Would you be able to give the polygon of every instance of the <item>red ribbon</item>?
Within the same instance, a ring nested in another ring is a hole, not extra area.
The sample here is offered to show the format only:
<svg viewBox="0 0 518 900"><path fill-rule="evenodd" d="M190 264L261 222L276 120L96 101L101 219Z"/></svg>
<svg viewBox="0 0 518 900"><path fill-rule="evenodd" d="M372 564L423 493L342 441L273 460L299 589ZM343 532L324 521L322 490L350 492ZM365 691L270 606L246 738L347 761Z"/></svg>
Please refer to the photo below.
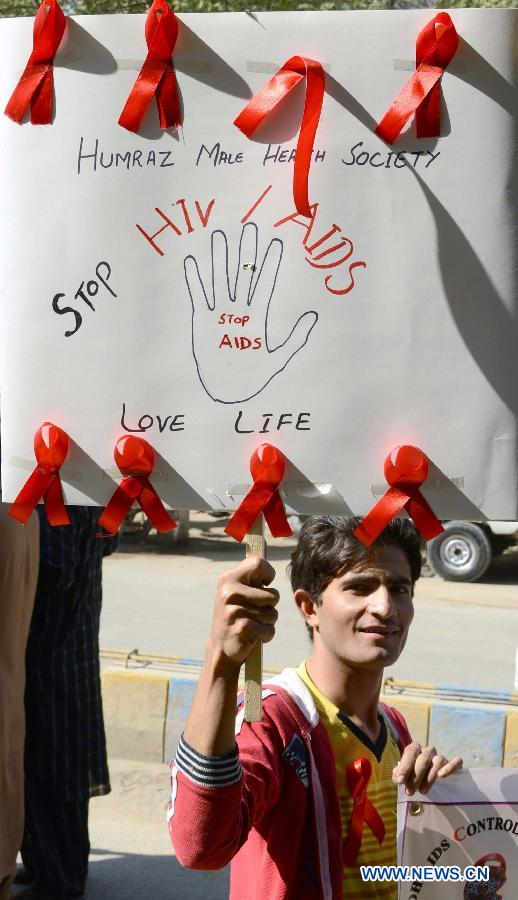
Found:
<svg viewBox="0 0 518 900"><path fill-rule="evenodd" d="M150 444L142 438L134 436L122 436L117 441L114 452L115 461L124 478L109 501L99 520L99 524L107 531L112 534L116 533L135 500L137 501L158 532L166 532L176 528L176 523L167 512L149 479L154 467L154 451Z"/></svg>
<svg viewBox="0 0 518 900"><path fill-rule="evenodd" d="M443 528L425 499L419 489L428 476L429 462L424 452L418 448L410 445L404 445L395 448L385 460L384 469L386 480L391 486L370 511L353 533L363 543L368 546L372 544L388 524L402 509L406 508L413 521L425 539L429 540L443 532Z"/></svg>
<svg viewBox="0 0 518 900"><path fill-rule="evenodd" d="M146 18L145 31L148 53L118 121L120 125L133 132L137 132L152 98L156 96L161 128L175 127L181 124L181 117L176 78L172 57L173 51L178 37L179 25L177 17L165 0L154 0Z"/></svg>
<svg viewBox="0 0 518 900"><path fill-rule="evenodd" d="M434 137L440 136L440 80L445 70L457 51L459 43L459 36L448 13L440 12L419 33L416 43L416 70L396 97L376 128L376 133L389 144L393 144L410 117L416 113L417 138Z"/></svg>
<svg viewBox="0 0 518 900"><path fill-rule="evenodd" d="M293 191L295 205L299 214L310 217L311 213L308 195L308 179L315 136L321 113L325 86L324 70L319 62L300 56L292 56L248 103L233 122L248 138L252 135L268 114L272 112L305 76L306 80L305 105L298 139L294 166Z"/></svg>
<svg viewBox="0 0 518 900"><path fill-rule="evenodd" d="M278 489L285 473L285 458L281 451L269 444L263 444L254 451L250 460L250 470L254 483L225 528L225 532L241 542L259 515L263 512L273 537L286 537L292 535L292 531L287 520L283 504Z"/></svg>
<svg viewBox="0 0 518 900"><path fill-rule="evenodd" d="M30 103L31 105L31 124L50 124L52 119L53 67L53 60L60 44L66 27L66 19L57 0L42 0L35 17L33 31L33 49L23 73L5 109L5 115L20 123Z"/></svg>
<svg viewBox="0 0 518 900"><path fill-rule="evenodd" d="M64 502L59 471L67 456L69 448L69 439L67 433L57 426L46 421L35 433L34 442L34 449L37 465L8 511L10 516L25 524L41 498L43 498L49 523L54 526L71 524Z"/></svg>
<svg viewBox="0 0 518 900"><path fill-rule="evenodd" d="M370 761L366 758L359 758L348 764L346 768L346 777L347 785L353 800L353 806L347 839L343 846L343 862L346 867L355 865L361 845L363 834L364 824L368 824L381 846L385 836L385 826L381 817L367 795L368 784L372 773L372 767Z"/></svg>

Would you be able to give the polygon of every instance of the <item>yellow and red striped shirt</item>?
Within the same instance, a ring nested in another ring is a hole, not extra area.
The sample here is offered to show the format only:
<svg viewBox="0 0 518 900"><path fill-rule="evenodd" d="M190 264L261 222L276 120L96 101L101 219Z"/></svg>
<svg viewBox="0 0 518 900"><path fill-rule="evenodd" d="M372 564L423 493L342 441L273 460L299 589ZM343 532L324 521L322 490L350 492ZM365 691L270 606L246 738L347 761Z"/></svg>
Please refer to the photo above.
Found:
<svg viewBox="0 0 518 900"><path fill-rule="evenodd" d="M397 789L392 780L392 771L400 759L401 754L391 731L380 712L381 732L375 744L337 707L320 692L307 673L306 666L303 662L296 671L310 691L322 722L330 740L336 764L338 793L344 842L347 838L353 809L353 802L346 778L346 767L359 758L368 759L372 768L366 795L379 814L385 827L385 833L381 845L367 823L364 824L360 848L354 865L344 865L344 897L350 900L397 900L397 882L364 882L361 877L360 865L396 865L396 811Z"/></svg>

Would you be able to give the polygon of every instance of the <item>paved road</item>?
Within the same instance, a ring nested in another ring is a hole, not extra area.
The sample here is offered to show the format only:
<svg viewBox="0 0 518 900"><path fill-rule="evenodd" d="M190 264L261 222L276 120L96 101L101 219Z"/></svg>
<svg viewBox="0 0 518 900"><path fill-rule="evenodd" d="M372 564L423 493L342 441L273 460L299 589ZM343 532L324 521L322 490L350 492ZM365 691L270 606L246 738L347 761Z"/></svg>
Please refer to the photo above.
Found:
<svg viewBox="0 0 518 900"><path fill-rule="evenodd" d="M122 649L201 659L210 619L214 586L218 574L237 563L243 556L243 548L224 535L221 521L200 513L194 520L188 552L167 543L128 548L107 559L104 565L104 602L101 629L101 647ZM416 588L416 615L402 659L386 673L396 677L475 688L513 690L516 649L518 645L518 553L506 555L488 571L484 581L474 584L456 584L434 577L422 578ZM276 584L281 593L280 614L275 641L265 647L265 664L275 668L298 663L308 651L305 630L293 603L286 570L294 544L292 539L273 540L267 555L278 571Z"/></svg>
<svg viewBox="0 0 518 900"><path fill-rule="evenodd" d="M109 796L93 799L91 806L91 843L92 847L87 900L209 900L226 900L228 896L228 871L214 872L194 872L183 869L174 856L166 825L166 808L168 797L169 767L165 765L111 761L110 768L113 790Z"/></svg>
<svg viewBox="0 0 518 900"><path fill-rule="evenodd" d="M111 795L91 799L89 820L91 852L85 900L210 900L228 900L228 871L214 872L194 872L183 869L174 856L166 825L166 807L168 799L169 767L165 765L110 760ZM24 888L14 888L15 899Z"/></svg>

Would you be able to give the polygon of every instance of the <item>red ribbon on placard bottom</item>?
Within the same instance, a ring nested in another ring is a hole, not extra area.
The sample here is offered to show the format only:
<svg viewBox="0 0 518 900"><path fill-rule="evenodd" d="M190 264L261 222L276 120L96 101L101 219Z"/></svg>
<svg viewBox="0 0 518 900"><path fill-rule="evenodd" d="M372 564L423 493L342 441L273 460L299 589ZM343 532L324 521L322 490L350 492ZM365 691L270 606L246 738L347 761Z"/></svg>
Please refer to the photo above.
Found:
<svg viewBox="0 0 518 900"><path fill-rule="evenodd" d="M35 433L34 442L34 449L37 465L8 510L10 516L25 524L41 498L43 498L48 521L53 526L71 524L64 502L59 471L67 456L69 448L69 437L60 427L46 421Z"/></svg>
<svg viewBox="0 0 518 900"><path fill-rule="evenodd" d="M269 444L263 444L254 451L250 460L250 470L254 483L225 528L225 532L241 542L259 515L263 513L270 529L271 534L275 537L284 537L293 535L288 522L278 488L284 476L285 468L285 458L281 451Z"/></svg>
<svg viewBox="0 0 518 900"><path fill-rule="evenodd" d="M361 845L363 835L364 825L368 824L381 846L385 836L385 826L381 817L366 794L372 771L371 762L366 758L359 758L348 764L346 768L346 780L353 802L353 806L347 839L343 846L343 862L346 867L355 865Z"/></svg>
<svg viewBox="0 0 518 900"><path fill-rule="evenodd" d="M145 31L148 53L118 121L120 125L133 132L137 133L152 98L156 96L161 128L175 127L181 124L181 116L176 77L172 59L173 51L178 37L179 25L176 15L165 0L154 0L146 18Z"/></svg>
<svg viewBox="0 0 518 900"><path fill-rule="evenodd" d="M311 216L308 192L309 173L315 136L321 114L325 85L324 71L320 62L301 56L292 56L248 103L233 122L248 138L253 134L268 114L277 107L305 76L306 80L305 105L296 150L293 181L293 195L296 208L300 215Z"/></svg>
<svg viewBox="0 0 518 900"><path fill-rule="evenodd" d="M114 449L115 462L123 475L123 479L108 503L99 520L99 524L107 531L112 534L116 533L133 503L137 501L158 532L166 532L176 528L176 523L167 512L149 478L153 470L155 458L153 449L149 443L140 437L126 435L119 438Z"/></svg>
<svg viewBox="0 0 518 900"><path fill-rule="evenodd" d="M395 448L385 460L384 469L385 476L390 487L366 516L353 533L365 545L370 546L394 517L405 507L425 540L429 540L443 532L443 528L419 489L428 476L429 462L424 452L418 448L410 445L403 445Z"/></svg>
<svg viewBox="0 0 518 900"><path fill-rule="evenodd" d="M20 123L30 103L31 106L31 124L50 124L52 120L53 68L53 60L60 44L66 27L66 18L57 0L43 0L38 9L34 20L33 35L33 49L23 73L5 109L5 115Z"/></svg>
<svg viewBox="0 0 518 900"><path fill-rule="evenodd" d="M457 51L459 43L459 36L448 13L440 12L419 33L416 43L416 70L405 84L377 126L376 133L389 144L393 144L408 120L415 112L417 138L440 137L440 80L445 70Z"/></svg>

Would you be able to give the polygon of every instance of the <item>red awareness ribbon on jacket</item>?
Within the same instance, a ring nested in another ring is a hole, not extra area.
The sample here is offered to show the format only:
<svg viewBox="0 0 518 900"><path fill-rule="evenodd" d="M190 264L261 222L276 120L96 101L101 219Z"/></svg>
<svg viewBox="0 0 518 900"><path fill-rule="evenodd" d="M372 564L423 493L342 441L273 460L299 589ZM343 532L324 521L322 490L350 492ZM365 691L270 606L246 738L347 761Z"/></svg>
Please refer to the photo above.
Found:
<svg viewBox="0 0 518 900"><path fill-rule="evenodd" d="M459 43L459 36L448 13L440 12L419 33L416 43L416 70L408 80L394 100L376 128L376 133L389 144L393 144L408 120L415 112L417 138L440 137L440 80L445 70L457 51Z"/></svg>
<svg viewBox="0 0 518 900"><path fill-rule="evenodd" d="M372 544L388 524L402 509L406 508L413 521L425 539L429 540L443 532L443 528L419 489L428 477L429 463L427 456L422 450L411 445L403 445L395 448L385 460L384 469L385 476L390 487L366 516L353 533L361 542L368 546Z"/></svg>
<svg viewBox="0 0 518 900"><path fill-rule="evenodd" d="M263 121L288 95L302 79L306 79L305 105L298 139L294 166L293 187L294 202L298 213L305 216L311 216L308 194L308 179L315 136L321 113L325 87L325 77L322 65L318 62L302 56L292 56L248 103L233 123L249 138Z"/></svg>
<svg viewBox="0 0 518 900"><path fill-rule="evenodd" d="M385 836L385 826L381 817L366 794L372 771L371 762L366 758L359 758L348 764L346 768L346 780L353 802L353 806L347 839L343 846L343 862L345 866L354 866L356 862L361 845L363 835L364 825L368 824L381 846Z"/></svg>
<svg viewBox="0 0 518 900"><path fill-rule="evenodd" d="M30 103L31 106L31 124L50 124L52 120L53 68L53 60L60 44L66 27L66 18L57 0L43 0L39 7L34 20L33 35L33 49L23 73L5 109L5 114L16 122L20 123Z"/></svg>
<svg viewBox="0 0 518 900"><path fill-rule="evenodd" d="M120 125L133 132L137 133L152 98L156 96L161 128L175 127L181 124L181 116L176 77L172 59L173 51L178 37L179 23L176 15L165 0L154 0L146 18L145 31L148 53L118 121Z"/></svg>
<svg viewBox="0 0 518 900"><path fill-rule="evenodd" d="M167 512L149 479L154 467L155 458L153 449L149 443L142 438L135 436L122 436L117 441L114 452L115 461L124 477L105 508L98 522L107 531L112 534L116 533L133 503L137 501L146 515L159 532L166 532L176 528L176 523Z"/></svg>
<svg viewBox="0 0 518 900"><path fill-rule="evenodd" d="M293 535L288 522L278 488L284 476L285 468L285 458L281 451L269 444L263 444L254 451L250 460L250 469L253 480L252 487L245 497L225 528L225 532L241 542L259 515L263 513L270 529L271 533L274 537L285 537Z"/></svg>
<svg viewBox="0 0 518 900"><path fill-rule="evenodd" d="M34 449L37 465L23 487L8 511L10 516L25 524L41 498L43 498L48 521L53 526L71 524L64 502L59 471L67 456L69 448L69 438L65 431L50 422L46 422L35 432Z"/></svg>

